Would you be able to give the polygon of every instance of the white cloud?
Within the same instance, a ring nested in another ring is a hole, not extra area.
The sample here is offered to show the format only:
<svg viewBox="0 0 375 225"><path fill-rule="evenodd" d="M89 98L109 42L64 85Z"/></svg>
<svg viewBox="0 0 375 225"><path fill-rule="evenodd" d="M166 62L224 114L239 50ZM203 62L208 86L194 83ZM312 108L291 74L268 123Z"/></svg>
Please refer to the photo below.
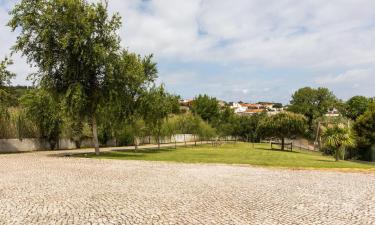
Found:
<svg viewBox="0 0 375 225"><path fill-rule="evenodd" d="M197 60L224 63L237 62L254 64L271 67L331 68L332 67L375 63L375 46L373 42L375 35L375 26L373 22L375 17L375 2L371 0L333 0L328 2L323 0L306 1L294 0L276 0L268 1L266 5L263 0L235 0L231 1L223 0L160 0L156 1L112 0L110 6L112 11L119 11L123 17L124 25L121 34L124 41L124 45L135 51L144 53L153 52L160 57L192 61Z"/></svg>
<svg viewBox="0 0 375 225"><path fill-rule="evenodd" d="M325 76L320 76L315 79L316 84L320 84L318 85L328 87L333 90L335 94L341 98L347 99L355 95L362 95L370 97L375 97L375 91L374 89L375 85L375 68L370 68L366 69L351 69L339 74L335 75L330 74Z"/></svg>
<svg viewBox="0 0 375 225"><path fill-rule="evenodd" d="M371 75L373 78L375 75L375 71L371 69L357 69L355 70L350 70L345 72L338 75L328 75L317 78L316 81L319 84L325 85L330 84L351 83L356 83L365 81L371 79Z"/></svg>
<svg viewBox="0 0 375 225"><path fill-rule="evenodd" d="M362 87L366 95L375 95L375 91L370 88L366 79L374 77L375 66L375 1L371 0L267 0L189 0L109 0L110 12L119 12L123 18L123 26L120 32L123 46L142 54L154 53L158 61L174 64L188 61L191 66L194 62L227 65L235 71L243 71L239 74L248 73L248 78L254 78L258 83L252 84L251 79L245 80L233 79L228 81L223 74L218 75L209 82L199 83L200 89L191 88L204 77L211 76L198 69L192 73L183 71L193 71L189 68L179 68L160 76L167 85L180 89L182 81L188 86L180 91L190 92L194 90L208 90L207 94L216 94L222 96L247 96L267 98L286 98L290 96L279 96L294 88L296 81L291 78L283 77L288 80L280 91L274 91L279 87L279 83L267 80L262 85L258 85L260 79L270 79L263 75L269 71L288 70L301 72L300 76L305 78L307 84L329 85L337 90L346 86L345 94L352 94ZM11 33L8 27L0 26L0 54L5 55L17 36ZM16 83L22 83L30 69L17 54L14 60L18 63L11 68L19 74ZM0 25L5 24L9 17L3 6L0 10ZM265 72L260 75L251 71L255 68L261 68ZM8 7L17 1L6 1ZM318 74L317 78L303 74ZM339 75L334 71L348 71ZM353 85L350 90L346 85ZM264 88L271 90L266 92ZM249 90L245 94L243 90Z"/></svg>

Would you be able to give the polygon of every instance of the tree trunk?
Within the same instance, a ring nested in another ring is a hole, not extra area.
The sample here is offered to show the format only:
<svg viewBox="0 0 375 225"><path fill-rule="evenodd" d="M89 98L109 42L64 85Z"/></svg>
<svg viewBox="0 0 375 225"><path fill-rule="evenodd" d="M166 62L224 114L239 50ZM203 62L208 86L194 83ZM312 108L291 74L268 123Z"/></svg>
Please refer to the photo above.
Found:
<svg viewBox="0 0 375 225"><path fill-rule="evenodd" d="M285 138L283 136L282 141L282 146L281 150L283 150L284 152L285 148Z"/></svg>
<svg viewBox="0 0 375 225"><path fill-rule="evenodd" d="M176 135L173 135L174 139L175 146L175 150L177 147L177 142Z"/></svg>
<svg viewBox="0 0 375 225"><path fill-rule="evenodd" d="M159 151L160 149L160 138L161 140L160 133L160 128L158 128L157 141Z"/></svg>
<svg viewBox="0 0 375 225"><path fill-rule="evenodd" d="M134 149L136 153L138 149L138 140L136 136L134 139Z"/></svg>
<svg viewBox="0 0 375 225"><path fill-rule="evenodd" d="M97 126L96 116L94 115L92 115L92 125L93 139L95 151L95 153L97 156L100 155L99 143L98 139Z"/></svg>
<svg viewBox="0 0 375 225"><path fill-rule="evenodd" d="M195 146L197 146L196 135L194 133L194 138Z"/></svg>
<svg viewBox="0 0 375 225"><path fill-rule="evenodd" d="M184 143L186 148L187 143L186 142L186 137L184 132Z"/></svg>
<svg viewBox="0 0 375 225"><path fill-rule="evenodd" d="M335 154L335 161L339 161L340 159L340 155L343 154L344 148L340 147L336 149Z"/></svg>

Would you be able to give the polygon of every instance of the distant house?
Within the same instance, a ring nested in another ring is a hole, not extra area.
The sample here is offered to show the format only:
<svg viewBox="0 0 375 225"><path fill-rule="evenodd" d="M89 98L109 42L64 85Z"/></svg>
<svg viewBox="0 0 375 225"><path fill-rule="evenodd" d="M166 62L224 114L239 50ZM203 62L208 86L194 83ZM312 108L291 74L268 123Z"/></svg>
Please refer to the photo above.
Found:
<svg viewBox="0 0 375 225"><path fill-rule="evenodd" d="M266 112L266 110L264 109L260 109L260 108L258 109L247 109L244 113L243 111L242 115L250 115L259 113Z"/></svg>
<svg viewBox="0 0 375 225"><path fill-rule="evenodd" d="M230 106L231 110L232 108L236 114L239 114L245 112L247 109L248 108L244 106L240 103L232 103Z"/></svg>
<svg viewBox="0 0 375 225"><path fill-rule="evenodd" d="M268 109L272 109L274 107L275 103L267 102L258 102L257 104L261 105L263 107Z"/></svg>
<svg viewBox="0 0 375 225"><path fill-rule="evenodd" d="M191 105L192 107L192 101L194 100L187 99L183 99L181 100L180 101L180 111L182 112L186 112L190 111Z"/></svg>
<svg viewBox="0 0 375 225"><path fill-rule="evenodd" d="M226 106L228 104L226 102L222 100L218 100L219 107L222 108Z"/></svg>
<svg viewBox="0 0 375 225"><path fill-rule="evenodd" d="M340 116L340 115L339 111L335 108L328 110L326 114L324 115L327 117L336 117Z"/></svg>
<svg viewBox="0 0 375 225"><path fill-rule="evenodd" d="M180 101L180 105L182 106L189 107L189 109L192 105L193 100L189 99L183 99L181 100Z"/></svg>
<svg viewBox="0 0 375 225"><path fill-rule="evenodd" d="M180 109L183 111L190 111L191 108L194 100L192 99L181 99L179 103L180 103ZM219 108L224 108L227 104L226 102L222 100L218 100L218 104Z"/></svg>
<svg viewBox="0 0 375 225"><path fill-rule="evenodd" d="M281 108L274 107L274 105L277 103L262 102L256 103L246 103L240 102L238 103L233 103L231 104L231 108L234 109L234 112L239 115L250 115L258 113L266 112L267 114L272 115L279 113L280 112L284 110Z"/></svg>
<svg viewBox="0 0 375 225"><path fill-rule="evenodd" d="M249 115L257 113L264 112L265 110L265 108L261 106L263 105L258 104L254 104L248 103L238 102L240 103L233 103L229 106L233 109L234 109L234 112L239 115Z"/></svg>

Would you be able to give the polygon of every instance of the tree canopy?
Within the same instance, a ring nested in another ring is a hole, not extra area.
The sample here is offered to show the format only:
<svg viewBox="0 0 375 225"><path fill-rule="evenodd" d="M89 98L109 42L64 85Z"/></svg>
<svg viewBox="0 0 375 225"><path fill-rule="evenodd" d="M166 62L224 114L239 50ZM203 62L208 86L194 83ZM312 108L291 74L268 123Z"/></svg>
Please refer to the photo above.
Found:
<svg viewBox="0 0 375 225"><path fill-rule="evenodd" d="M285 138L293 138L304 135L306 132L306 118L302 115L289 112L284 112L278 114L267 117L261 121L258 128L258 132L262 137L277 138L281 139L282 143L282 150L284 150L284 146Z"/></svg>
<svg viewBox="0 0 375 225"><path fill-rule="evenodd" d="M362 159L374 160L375 158L375 103L372 103L369 107L368 109L363 115L359 116L353 126L353 129L355 133L355 137L357 146L359 150L360 155L364 158Z"/></svg>
<svg viewBox="0 0 375 225"><path fill-rule="evenodd" d="M365 112L368 108L371 102L372 101L364 96L355 96L351 98L345 103L345 115L353 120L355 120L361 115L365 113Z"/></svg>
<svg viewBox="0 0 375 225"><path fill-rule="evenodd" d="M336 97L329 89L320 87L316 89L308 87L305 87L298 90L292 95L292 99L288 108L289 111L302 114L307 118L310 130L312 130L314 120L326 114L329 109L336 107L338 101Z"/></svg>
<svg viewBox="0 0 375 225"><path fill-rule="evenodd" d="M220 111L218 101L216 98L208 96L209 95L200 95L193 100L191 109L194 114L198 115L204 120L211 123L212 122L219 117Z"/></svg>
<svg viewBox="0 0 375 225"><path fill-rule="evenodd" d="M255 114L248 116L241 116L238 118L238 122L236 127L237 135L242 138L242 140L248 141L255 142L259 141L258 126L262 120L266 118L268 114L264 113L258 113L260 114Z"/></svg>
<svg viewBox="0 0 375 225"><path fill-rule="evenodd" d="M157 138L158 146L160 149L160 140L162 133L162 127L163 123L170 113L177 113L179 106L179 97L170 94L166 92L163 86L159 87L152 87L147 94L142 97L142 114L144 119L149 125L150 130Z"/></svg>

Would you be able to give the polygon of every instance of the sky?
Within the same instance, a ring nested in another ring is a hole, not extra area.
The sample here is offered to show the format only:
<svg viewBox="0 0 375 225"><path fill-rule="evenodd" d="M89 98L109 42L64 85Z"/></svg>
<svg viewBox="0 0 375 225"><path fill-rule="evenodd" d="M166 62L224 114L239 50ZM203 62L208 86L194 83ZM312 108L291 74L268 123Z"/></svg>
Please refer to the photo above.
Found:
<svg viewBox="0 0 375 225"><path fill-rule="evenodd" d="M123 26L119 32L123 47L135 52L145 55L153 53L158 64L159 72L158 83L163 83L170 92L177 94L184 98L192 98L199 94L206 94L228 101L243 101L247 102L270 101L288 103L293 92L302 87L328 87L340 98L345 100L355 95L375 96L375 0L367 0L230 0L109 0L109 9L111 13L118 12L122 17ZM9 18L8 12L18 0L0 0L0 57L8 54L17 37L6 25ZM31 84L26 78L33 70L18 53L13 56L15 64L9 68L17 74L12 84Z"/></svg>

